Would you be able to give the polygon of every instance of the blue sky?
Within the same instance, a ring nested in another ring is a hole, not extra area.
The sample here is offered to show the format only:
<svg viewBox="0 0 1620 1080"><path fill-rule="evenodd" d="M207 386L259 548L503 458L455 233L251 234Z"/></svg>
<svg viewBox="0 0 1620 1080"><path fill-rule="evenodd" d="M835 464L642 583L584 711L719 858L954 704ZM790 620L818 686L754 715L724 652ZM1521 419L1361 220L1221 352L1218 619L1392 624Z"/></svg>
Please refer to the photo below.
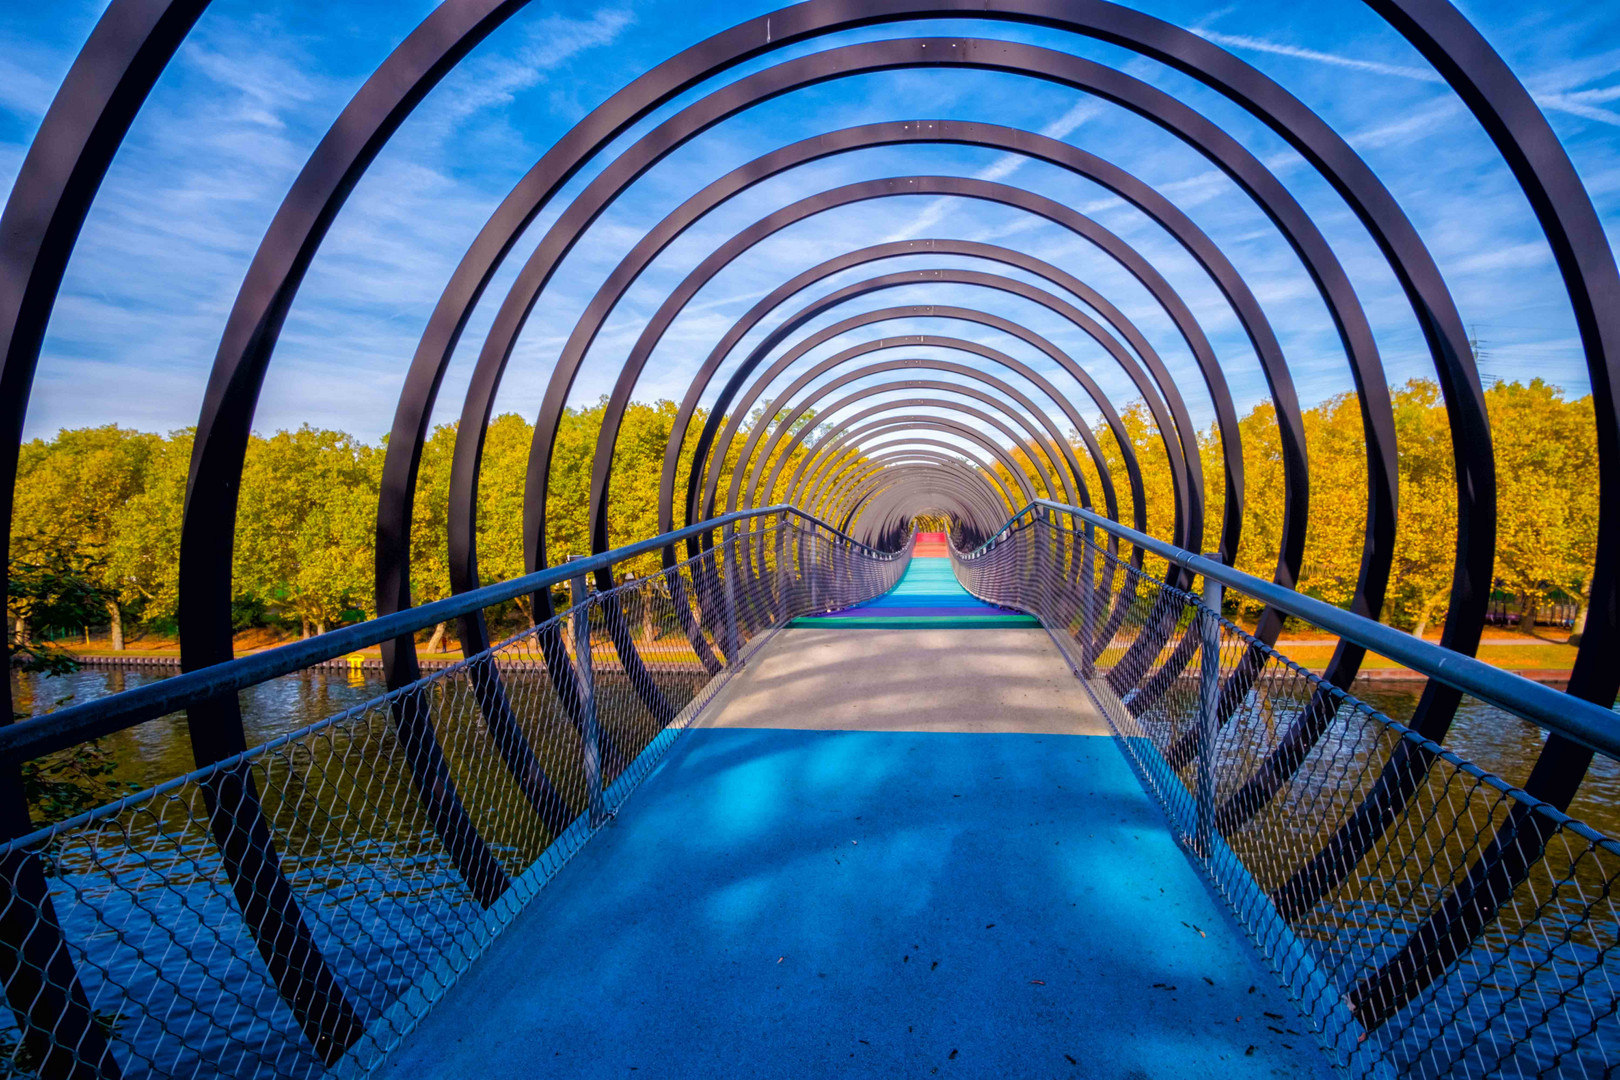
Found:
<svg viewBox="0 0 1620 1080"><path fill-rule="evenodd" d="M141 112L90 216L56 308L28 416L29 436L103 422L163 431L194 424L223 323L261 234L310 151L364 78L432 7L424 0L215 0ZM356 190L314 265L288 322L260 404L256 427L265 432L309 422L374 439L388 428L407 364L434 304L466 246L514 182L567 129L624 82L687 45L775 4L635 0L601 5L534 3L493 35L411 117ZM1144 10L1198 30L1280 81L1345 135L1391 188L1428 242L1483 349L1486 380L1545 377L1580 395L1587 387L1576 333L1548 251L1512 178L1459 102L1400 37L1358 3L1242 3L1224 7L1154 0ZM1250 282L1276 329L1307 404L1350 389L1349 371L1322 306L1293 256L1253 205L1191 149L1121 109L1055 86L989 73L915 71L850 78L763 105L718 127L650 172L595 225L538 304L503 383L498 409L533 417L560 347L591 294L643 232L712 178L771 149L825 130L884 119L978 119L1047 132L1114 161L1171 196L1219 243ZM573 390L575 403L606 392L642 322L706 252L779 204L842 183L909 172L1001 177L1083 210L1139 247L1186 297L1211 337L1242 412L1264 397L1265 383L1232 314L1206 278L1161 230L1103 190L1051 167L965 147L864 151L824 160L767 182L712 213L665 253L619 305ZM679 321L636 390L642 400L679 396L711 343L761 294L822 258L881 239L929 236L986 240L1030 251L1083 277L1139 321L1184 387L1200 422L1212 415L1189 355L1144 290L1070 234L1007 209L962 200L899 198L842 209L783 231L717 278ZM1540 100L1588 186L1614 244L1620 237L1620 5L1561 2L1468 4L1465 9ZM773 60L851 41L938 33L1031 41L1108 62L1171 92L1225 125L1267 163L1316 217L1346 264L1378 332L1392 383L1432 372L1409 311L1376 251L1338 198L1287 146L1230 103L1164 67L1081 38L988 22L880 27L773 54ZM104 5L52 0L0 5L0 191L9 187L56 86ZM965 288L890 291L865 307L940 301L981 307L1021 320L1070 351L1120 403L1134 396L1125 377L1098 348L1037 307ZM437 420L455 417L488 320L554 209L521 242L469 328L441 397ZM989 342L1047 371L1054 366L996 333L959 324L889 324L851 339L927 330ZM865 268L865 274L972 262L935 257ZM753 64L686 96L677 106L763 65ZM799 301L854 280L834 277Z"/></svg>

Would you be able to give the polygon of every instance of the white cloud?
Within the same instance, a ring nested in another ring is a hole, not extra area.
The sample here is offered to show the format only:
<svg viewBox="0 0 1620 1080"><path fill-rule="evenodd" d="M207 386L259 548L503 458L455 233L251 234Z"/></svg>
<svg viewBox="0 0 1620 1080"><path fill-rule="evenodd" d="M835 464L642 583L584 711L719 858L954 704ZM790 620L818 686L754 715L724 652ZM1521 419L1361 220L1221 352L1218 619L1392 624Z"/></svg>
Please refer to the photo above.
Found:
<svg viewBox="0 0 1620 1080"><path fill-rule="evenodd" d="M1431 82L1443 82L1442 76L1430 69L1384 63L1294 46L1249 36L1225 34L1206 29L1194 29L1196 33L1213 43L1233 48L1262 52L1375 73Z"/></svg>
<svg viewBox="0 0 1620 1080"><path fill-rule="evenodd" d="M1214 43L1233 48L1285 56L1317 63L1432 83L1445 83L1443 76L1433 69L1391 64L1289 45L1250 36L1225 34L1205 29L1194 29L1195 33ZM1609 124L1620 125L1620 113L1598 107L1592 102L1611 100L1620 95L1620 88L1603 88L1592 91L1569 93L1533 93L1532 97L1542 108L1556 110Z"/></svg>
<svg viewBox="0 0 1620 1080"><path fill-rule="evenodd" d="M265 225L308 154L370 65L333 63L327 38L221 9L210 13L170 74L195 80L184 95L159 92L139 120L91 216L50 336L29 432L64 423L126 422L161 428L191 423L222 324ZM512 181L584 111L670 51L741 17L731 6L687 10L670 0L648 0L635 8L527 13L476 50L414 114L360 183L312 266L266 383L258 425L267 430L309 419L373 437L385 427L416 340L455 263ZM1346 387L1342 355L1316 292L1272 226L1232 182L1193 151L1120 109L1062 88L986 74L914 72L831 83L728 122L642 179L592 229L542 296L505 378L498 409L532 413L575 321L604 278L645 230L706 180L773 147L845 124L924 116L1003 123L1082 143L1151 183L1195 219L1248 278L1275 326L1307 402ZM1479 314L1544 328L1503 349L1501 371L1570 338L1566 300L1512 179L1432 70L1401 64L1388 34L1332 39L1305 13L1274 33L1321 49L1206 31L1223 46L1289 58L1294 83L1388 182L1434 251L1468 321ZM828 159L762 185L701 222L651 266L613 313L582 369L572 399L589 400L608 388L647 317L708 250L777 204L838 184L915 170L1022 184L1098 218L1160 265L1208 332L1243 408L1266 390L1228 304L1179 248L1131 207L1059 169L980 149L930 146L866 152ZM1000 242L1056 263L1101 290L1137 321L1178 378L1187 378L1195 417L1205 410L1186 348L1149 294L1093 248L1032 216L972 200L912 197L853 206L784 231L717 278L674 324L635 393L677 397L718 336L759 297L799 270L857 245L927 235ZM1383 259L1339 198L1275 136L1254 124L1232 129L1296 194L1342 257L1396 373L1428 366L1411 314ZM1527 84L1569 120L1570 147L1613 234L1620 179L1614 56L1536 37ZM474 315L441 395L441 420L458 413L474 356L521 263L558 210L553 205L516 248ZM1158 65L1132 57L1119 65L1226 121L1237 111ZM0 70L0 108L43 110L53 86L19 84ZM963 262L911 258L857 271L817 287L826 291L874 273ZM1135 390L1099 355L1099 378L1125 401ZM21 147L0 140L0 182L20 163ZM397 39L409 31L412 12L383 27ZM1051 332L1067 348L1090 349L1060 328ZM962 302L1004 310L964 289ZM0 47L0 64L28 64Z"/></svg>
<svg viewBox="0 0 1620 1080"><path fill-rule="evenodd" d="M54 97L56 86L41 71L41 65L37 58L31 58L19 48L14 50L8 41L0 49L0 107L34 121L42 118Z"/></svg>

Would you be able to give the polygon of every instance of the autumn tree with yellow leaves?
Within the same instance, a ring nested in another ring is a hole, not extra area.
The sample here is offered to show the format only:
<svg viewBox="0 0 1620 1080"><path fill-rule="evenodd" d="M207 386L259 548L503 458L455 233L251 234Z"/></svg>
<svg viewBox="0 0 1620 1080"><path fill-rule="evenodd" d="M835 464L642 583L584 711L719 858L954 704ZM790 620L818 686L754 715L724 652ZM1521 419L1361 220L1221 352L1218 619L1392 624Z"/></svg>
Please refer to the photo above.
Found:
<svg viewBox="0 0 1620 1080"><path fill-rule="evenodd" d="M189 430L161 436L111 426L65 431L21 448L11 545L14 567L49 561L80 577L105 600L114 648L121 647L127 617L161 630L176 618L179 530L192 442ZM306 427L250 440L239 501L233 579L238 626L271 625L311 633L372 615L375 518L383 449L339 432ZM1535 381L1496 384L1487 391L1498 477L1496 590L1514 598L1525 621L1551 597L1585 602L1595 551L1598 468L1590 397L1569 401L1557 388ZM1450 430L1437 387L1419 379L1393 391L1399 465L1399 528L1384 620L1420 633L1443 621L1450 589L1458 522ZM1358 580L1365 525L1366 452L1357 398L1346 393L1304 411L1310 470L1310 512L1299 589L1333 604L1347 604ZM534 427L518 415L493 419L485 435L478 499L478 572L484 582L508 579L525 571L522 508ZM676 407L633 402L623 418L610 482L609 545L620 546L658 532L658 486ZM1240 569L1268 579L1275 570L1285 489L1275 411L1263 400L1239 420L1246 480ZM546 542L551 562L587 552L590 475L606 400L566 411L554 445ZM442 425L427 440L418 477L411 541L413 602L449 596L448 508L455 425ZM1137 400L1119 413L1124 432L1143 472L1148 531L1168 539L1175 515L1169 458L1149 408ZM1219 434L1213 426L1196 434L1207 502L1202 549L1219 544L1225 483ZM1033 491L1050 498L1066 498L1059 476L1067 467L1061 447L1040 443L1038 464L1014 447L1008 455ZM1114 481L1122 521L1134 520L1123 450L1112 430L1100 422L1092 432ZM765 418L756 411L740 428L719 465L717 508L723 509L741 445ZM685 523L686 468L705 417L700 411L687 432L676 489L676 526ZM788 478L824 433L817 431L794 450L762 504L786 499ZM1102 507L1099 473L1077 434L1071 446L1095 506ZM655 553L629 568L642 575L657 569ZM1008 490L1020 490L1005 465L994 466ZM514 618L529 619L525 598L513 607ZM447 630L439 626L432 647L443 647Z"/></svg>

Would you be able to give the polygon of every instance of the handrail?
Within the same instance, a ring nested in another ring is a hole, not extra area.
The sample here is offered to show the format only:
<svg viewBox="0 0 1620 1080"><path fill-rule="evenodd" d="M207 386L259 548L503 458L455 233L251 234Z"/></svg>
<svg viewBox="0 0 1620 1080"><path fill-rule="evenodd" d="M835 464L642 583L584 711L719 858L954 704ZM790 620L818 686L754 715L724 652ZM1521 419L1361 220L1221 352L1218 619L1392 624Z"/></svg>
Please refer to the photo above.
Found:
<svg viewBox="0 0 1620 1080"><path fill-rule="evenodd" d="M391 640L522 595L534 593L636 556L664 548L740 520L788 512L877 558L890 559L899 554L879 551L796 507L782 504L736 511L632 544L345 627L321 635L182 674L0 728L0 763L18 764L176 711L198 701L240 690L382 642Z"/></svg>
<svg viewBox="0 0 1620 1080"><path fill-rule="evenodd" d="M1011 516L970 558L992 548L1024 516L1039 507L1070 514L1189 571L1245 593L1273 607L1360 646L1575 741L1612 759L1620 760L1620 719L1613 710L1422 640L1394 628L1238 570L1137 531L1088 510L1048 500L1034 500Z"/></svg>

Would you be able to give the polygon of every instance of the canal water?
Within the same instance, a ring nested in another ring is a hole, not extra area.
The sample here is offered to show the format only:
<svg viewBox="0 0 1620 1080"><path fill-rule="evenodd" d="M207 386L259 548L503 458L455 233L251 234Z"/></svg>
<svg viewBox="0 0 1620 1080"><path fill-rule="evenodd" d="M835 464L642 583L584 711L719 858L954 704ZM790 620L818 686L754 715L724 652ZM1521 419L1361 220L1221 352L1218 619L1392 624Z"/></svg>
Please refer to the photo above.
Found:
<svg viewBox="0 0 1620 1080"><path fill-rule="evenodd" d="M220 953L231 962L205 973L186 957L197 949L150 948L152 941L206 940L211 925L233 925L232 898L208 867L218 860L206 833L136 816L104 838L142 851L142 858L114 874L81 842L56 854L53 887L69 938L86 944L81 970L93 1001L129 999L141 1005L113 1027L129 1075L163 1075L234 1054L242 1057L237 1074L256 1074L241 1048L282 1033L288 1024L239 1008L239 1002L275 999L244 942ZM354 940L371 943L367 953L342 934L327 944L336 970L370 1023L428 972L428 959L452 946L458 919L478 917L478 905L459 895L458 877L419 822L416 829L357 837L373 864L407 869L391 878L343 873L296 881L312 911L359 912L391 930L385 943L374 930ZM384 688L378 672L319 669L267 682L241 695L249 744L258 745L378 698ZM1543 743L1542 733L1525 722L1477 701L1466 699L1446 743L1456 754L1517 784L1523 783ZM133 789L149 788L192 770L190 743L183 718L168 716L107 737L102 745L117 767L112 779ZM166 670L88 668L64 677L11 674L15 707L37 713L126 690L163 677ZM1571 812L1603 833L1620 836L1620 765L1600 758L1594 765ZM1406 720L1417 703L1420 684L1358 683L1357 696L1392 717ZM319 1070L313 1059L290 1043L275 1071L283 1075L315 1075ZM171 1015L183 1000L188 1029L180 1040L139 1018ZM396 800L369 790L359 804L413 806L417 801L395 776ZM393 773L378 758L376 770L350 768L345 783L374 786ZM184 838L172 851L117 830L127 827ZM154 897L172 906L178 896L195 917L183 920L137 902ZM388 740L369 741L360 729L348 749L368 762ZM540 691L545 675L533 672L513 680L513 692ZM372 711L360 728L388 729L386 715ZM0 1028L0 1074L7 1043L15 1047L15 1034ZM121 929L115 940L107 934L108 911ZM1548 991L1560 995L1568 988L1548 975ZM165 1057L177 1045L183 1046L182 1057ZM449 907L467 910L445 921ZM481 725L471 712L460 724Z"/></svg>
<svg viewBox="0 0 1620 1080"><path fill-rule="evenodd" d="M319 669L273 680L242 693L241 704L250 747L374 699L385 691L380 672ZM1526 780L1545 739L1540 729L1481 701L1466 697L1444 745L1462 757L1518 786ZM183 719L177 716L156 720L107 737L103 744L118 766L113 779L145 789L193 769L190 742ZM122 691L166 676L167 670L87 668L61 678L13 672L11 676L15 708L35 714ZM1595 760L1569 813L1609 836L1620 837L1620 764L1601 757ZM1396 720L1409 720L1418 700L1422 683L1360 682L1353 689L1356 696Z"/></svg>

